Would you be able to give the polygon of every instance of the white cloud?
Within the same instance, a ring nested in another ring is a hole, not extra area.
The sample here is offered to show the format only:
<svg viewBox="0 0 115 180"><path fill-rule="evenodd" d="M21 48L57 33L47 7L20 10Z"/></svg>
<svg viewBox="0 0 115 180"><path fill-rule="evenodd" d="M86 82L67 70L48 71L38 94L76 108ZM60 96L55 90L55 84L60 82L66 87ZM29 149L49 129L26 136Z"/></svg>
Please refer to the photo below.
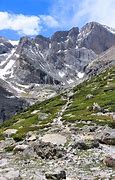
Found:
<svg viewBox="0 0 115 180"><path fill-rule="evenodd" d="M86 23L92 21L96 21L98 22L112 27L115 28L115 22L114 18L115 16L115 0L65 0L53 0L52 7L50 7L50 13L45 15L40 15L36 16L32 15L29 16L21 14L13 14L6 12L0 12L0 30L4 30L8 29L16 31L18 34L23 35L36 35L40 33L45 30L45 31L49 31L54 28L61 29L68 29L73 27L74 26L82 26Z"/></svg>
<svg viewBox="0 0 115 180"><path fill-rule="evenodd" d="M77 23L80 23L80 21L96 21L106 25L111 26L115 28L115 19L114 21L115 13L115 1L113 0L82 0L81 4L80 5L79 10L75 13L73 17L72 22L74 25L77 21Z"/></svg>
<svg viewBox="0 0 115 180"><path fill-rule="evenodd" d="M54 28L58 26L58 22L53 17L49 15L33 16L34 15L30 16L29 16L21 14L11 14L7 12L0 12L0 30L4 30L8 29L16 31L18 34L23 35L35 35L39 34L43 27L43 25L47 26L47 28Z"/></svg>
<svg viewBox="0 0 115 180"><path fill-rule="evenodd" d="M92 21L96 21L103 24L110 26L115 28L115 19L114 21L115 13L115 0L76 0L66 1L68 0L60 0L58 1L54 0L54 2L51 14L56 17L59 21L62 28L65 27L70 28L73 26L81 26L86 23Z"/></svg>
<svg viewBox="0 0 115 180"><path fill-rule="evenodd" d="M40 18L36 16L26 16L22 14L11 14L7 12L0 12L0 30L3 30L8 29L13 30L18 32L18 34L31 35L35 35L39 33L41 28L40 23Z"/></svg>
<svg viewBox="0 0 115 180"><path fill-rule="evenodd" d="M49 15L41 15L40 17L44 24L48 26L49 27L54 28L59 27L59 24L57 20L53 17Z"/></svg>

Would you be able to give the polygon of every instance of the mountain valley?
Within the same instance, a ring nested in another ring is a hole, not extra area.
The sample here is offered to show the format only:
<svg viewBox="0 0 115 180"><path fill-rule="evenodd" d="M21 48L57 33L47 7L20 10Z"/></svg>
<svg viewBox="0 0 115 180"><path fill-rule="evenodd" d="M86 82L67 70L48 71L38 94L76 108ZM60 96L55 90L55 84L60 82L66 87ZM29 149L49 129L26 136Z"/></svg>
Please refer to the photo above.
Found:
<svg viewBox="0 0 115 180"><path fill-rule="evenodd" d="M55 32L49 39L40 35L33 37L23 37L18 41L13 41L0 37L0 114L0 180L27 180L60 180L64 179L69 180L94 180L98 179L115 180L115 90L115 30L106 26L100 24L96 22L90 22L80 29L75 27L68 31L61 31Z"/></svg>

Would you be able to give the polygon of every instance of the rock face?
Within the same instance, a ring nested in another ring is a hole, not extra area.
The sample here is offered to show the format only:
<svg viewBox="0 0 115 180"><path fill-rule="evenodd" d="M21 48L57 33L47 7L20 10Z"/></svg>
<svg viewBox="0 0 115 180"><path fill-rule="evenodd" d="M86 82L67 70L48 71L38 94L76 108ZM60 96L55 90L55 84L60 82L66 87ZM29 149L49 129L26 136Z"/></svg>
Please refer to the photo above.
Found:
<svg viewBox="0 0 115 180"><path fill-rule="evenodd" d="M115 48L114 46L112 47L108 50L105 52L104 52L93 61L86 66L84 70L85 70L85 73L89 76L95 75L98 74L107 68L114 66L115 66Z"/></svg>
<svg viewBox="0 0 115 180"><path fill-rule="evenodd" d="M27 106L27 103L23 100L18 98L4 88L0 86L0 123L6 120L7 119L8 119L12 116L17 112L22 110L23 108Z"/></svg>
<svg viewBox="0 0 115 180"><path fill-rule="evenodd" d="M111 47L115 45L115 32L108 27L107 27L95 22L87 23L80 31L76 26L68 31L59 31L54 33L51 38L47 38L39 35L34 38L24 37L21 38L17 47L15 47L13 52L11 51L13 48L12 44L8 41L2 38L0 39L1 43L7 45L8 50L4 51L7 53L3 56L1 61L2 63L1 69L4 69L6 67L7 72L3 71L2 79L4 77L6 81L17 82L23 84L33 83L42 84L70 84L77 81L82 78L83 78L84 74L84 68L91 63L98 55ZM1 49L2 56L4 53L2 49ZM11 64L10 68L7 67L9 62L10 66ZM11 52L8 56L7 54L10 50Z"/></svg>
<svg viewBox="0 0 115 180"><path fill-rule="evenodd" d="M101 26L99 23L94 22L88 23L81 29L81 30L78 36L78 41L77 39L79 47L83 47L83 46L89 49L92 49L95 53L99 54L104 51L108 49L112 46L115 45L115 31L110 28L106 26Z"/></svg>

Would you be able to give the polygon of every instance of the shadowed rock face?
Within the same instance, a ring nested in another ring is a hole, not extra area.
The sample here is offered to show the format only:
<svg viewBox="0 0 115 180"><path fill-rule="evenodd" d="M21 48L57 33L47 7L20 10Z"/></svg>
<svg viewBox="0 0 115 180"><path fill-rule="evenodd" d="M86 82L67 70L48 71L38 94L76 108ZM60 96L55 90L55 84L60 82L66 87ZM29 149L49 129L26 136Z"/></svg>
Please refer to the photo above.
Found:
<svg viewBox="0 0 115 180"><path fill-rule="evenodd" d="M4 88L0 86L0 123L8 119L17 112L22 110L27 104L25 101L20 99L16 97L11 93Z"/></svg>

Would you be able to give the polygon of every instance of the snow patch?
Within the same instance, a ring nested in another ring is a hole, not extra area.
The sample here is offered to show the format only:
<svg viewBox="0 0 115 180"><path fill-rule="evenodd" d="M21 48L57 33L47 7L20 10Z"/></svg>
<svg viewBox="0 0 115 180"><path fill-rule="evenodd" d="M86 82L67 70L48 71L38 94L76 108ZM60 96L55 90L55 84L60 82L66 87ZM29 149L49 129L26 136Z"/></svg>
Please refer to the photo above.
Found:
<svg viewBox="0 0 115 180"><path fill-rule="evenodd" d="M60 50L56 53L58 53L62 52L62 50Z"/></svg>
<svg viewBox="0 0 115 180"><path fill-rule="evenodd" d="M78 46L76 45L75 49L78 49Z"/></svg>
<svg viewBox="0 0 115 180"><path fill-rule="evenodd" d="M0 43L1 46L4 46L4 44L2 43Z"/></svg>
<svg viewBox="0 0 115 180"><path fill-rule="evenodd" d="M112 28L105 25L104 27L103 25L103 27L113 34L115 34L115 29Z"/></svg>
<svg viewBox="0 0 115 180"><path fill-rule="evenodd" d="M84 74L85 73L78 72L77 76L80 78L83 78Z"/></svg>
<svg viewBox="0 0 115 180"><path fill-rule="evenodd" d="M51 43L49 43L49 49L51 49Z"/></svg>
<svg viewBox="0 0 115 180"><path fill-rule="evenodd" d="M14 53L16 54L14 55L18 58L19 58L19 54Z"/></svg>
<svg viewBox="0 0 115 180"><path fill-rule="evenodd" d="M65 76L65 73L64 72L60 72L58 73L61 78Z"/></svg>
<svg viewBox="0 0 115 180"><path fill-rule="evenodd" d="M8 41L14 46L19 44L19 40L15 41L11 40Z"/></svg>
<svg viewBox="0 0 115 180"><path fill-rule="evenodd" d="M1 62L2 64L0 64L2 66L3 64L6 64L6 65L2 70L2 68L1 66L0 68L0 78L5 79L5 75L9 75L7 74L12 73L10 71L12 67L15 62L15 60L11 59L10 59L13 54L14 54L15 50L14 48L11 52L11 54L10 52L6 59L6 62L4 63Z"/></svg>
<svg viewBox="0 0 115 180"><path fill-rule="evenodd" d="M74 80L70 79L66 81L68 82L66 83L70 84L74 82Z"/></svg>

